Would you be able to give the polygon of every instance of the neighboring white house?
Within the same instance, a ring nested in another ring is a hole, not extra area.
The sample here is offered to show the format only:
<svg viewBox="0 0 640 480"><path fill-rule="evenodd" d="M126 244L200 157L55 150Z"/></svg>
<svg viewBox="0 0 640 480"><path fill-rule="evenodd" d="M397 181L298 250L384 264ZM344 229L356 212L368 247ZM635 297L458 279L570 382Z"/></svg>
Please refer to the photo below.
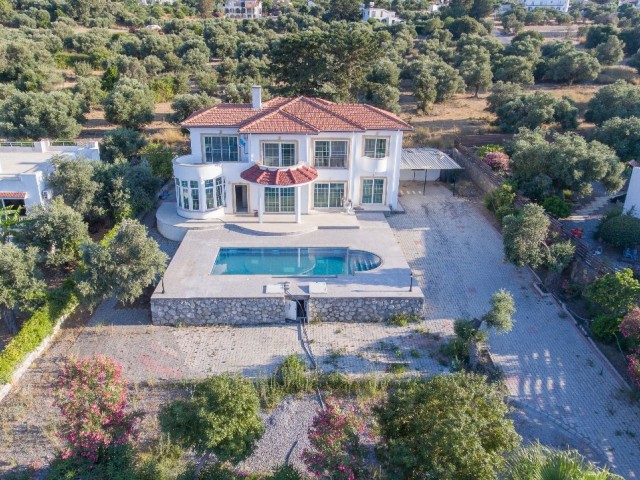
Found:
<svg viewBox="0 0 640 480"><path fill-rule="evenodd" d="M532 10L538 8L551 8L565 13L569 11L570 0L524 0L524 5L527 10Z"/></svg>
<svg viewBox="0 0 640 480"><path fill-rule="evenodd" d="M629 213L640 219L640 167L634 167L633 168L626 195L623 210L624 213Z"/></svg>
<svg viewBox="0 0 640 480"><path fill-rule="evenodd" d="M218 217L228 214L257 214L262 222L263 213L293 213L298 223L303 215L315 210L343 212L349 205L368 210L388 210L397 208L403 133L413 128L394 114L366 104L339 104L316 98L275 98L262 103L260 87L253 87L253 104L222 104L194 113L181 124L190 132L191 154L176 158L173 166L177 199L177 213L183 217L200 219Z"/></svg>
<svg viewBox="0 0 640 480"><path fill-rule="evenodd" d="M224 7L225 16L232 18L247 19L259 18L262 17L262 2L258 0L226 0Z"/></svg>
<svg viewBox="0 0 640 480"><path fill-rule="evenodd" d="M33 205L43 205L51 196L46 184L46 174L51 171L50 158L56 154L63 154L71 156L83 156L90 159L99 159L98 142L90 142L86 145L81 145L74 142L51 142L47 140L37 142L0 142L0 207L25 207L22 212L26 213Z"/></svg>
<svg viewBox="0 0 640 480"><path fill-rule="evenodd" d="M370 2L368 7L362 4L362 17L365 22L371 18L376 19L383 23L390 25L401 22L403 20L396 16L396 12L388 10L381 8L376 8L374 2Z"/></svg>

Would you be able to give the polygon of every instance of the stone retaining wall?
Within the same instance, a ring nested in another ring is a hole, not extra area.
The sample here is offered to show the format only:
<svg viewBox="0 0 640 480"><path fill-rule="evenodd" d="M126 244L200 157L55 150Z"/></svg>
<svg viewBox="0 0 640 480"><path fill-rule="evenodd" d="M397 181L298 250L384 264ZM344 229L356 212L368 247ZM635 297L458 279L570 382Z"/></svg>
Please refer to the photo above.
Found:
<svg viewBox="0 0 640 480"><path fill-rule="evenodd" d="M422 315L424 299L420 297L406 298L336 298L314 297L309 300L308 309L309 318L312 320L344 322L374 322L387 320L395 314L405 313Z"/></svg>
<svg viewBox="0 0 640 480"><path fill-rule="evenodd" d="M284 321L284 298L213 298L173 299L151 298L152 322L157 325L180 325L251 324L280 323ZM347 322L368 322L385 320L397 313L422 314L424 300L422 297L404 298L335 298L315 297L308 300L308 314L310 319L315 320Z"/></svg>

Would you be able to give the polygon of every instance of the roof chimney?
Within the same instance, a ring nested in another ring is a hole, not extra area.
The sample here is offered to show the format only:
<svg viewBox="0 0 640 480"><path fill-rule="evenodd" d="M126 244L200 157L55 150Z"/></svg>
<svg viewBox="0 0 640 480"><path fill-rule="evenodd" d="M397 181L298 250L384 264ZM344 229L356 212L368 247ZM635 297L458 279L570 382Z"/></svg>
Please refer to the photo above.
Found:
<svg viewBox="0 0 640 480"><path fill-rule="evenodd" d="M256 86L252 86L252 109L257 110L262 108L262 100L261 96L262 92L262 87L258 85Z"/></svg>

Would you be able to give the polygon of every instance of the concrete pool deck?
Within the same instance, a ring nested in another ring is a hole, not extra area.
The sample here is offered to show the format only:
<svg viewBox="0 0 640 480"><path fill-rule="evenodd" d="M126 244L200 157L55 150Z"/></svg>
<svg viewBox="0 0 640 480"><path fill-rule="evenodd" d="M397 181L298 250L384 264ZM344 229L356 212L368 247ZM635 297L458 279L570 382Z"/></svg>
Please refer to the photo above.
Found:
<svg viewBox="0 0 640 480"><path fill-rule="evenodd" d="M151 300L153 322L159 324L270 323L284 320L284 293L276 287L289 281L289 296L308 301L309 316L344 321L380 320L402 311L421 313L424 297L416 283L410 292L411 270L397 241L383 214L379 213L358 213L357 218L358 228L325 228L305 233L272 236L256 234L233 225L227 225L212 229L188 231ZM374 270L347 275L311 277L294 277L263 275L211 275L211 270L221 247L343 247L369 251L381 257L383 263ZM311 293L309 283L326 282L326 293ZM267 293L269 286L275 287L276 293Z"/></svg>

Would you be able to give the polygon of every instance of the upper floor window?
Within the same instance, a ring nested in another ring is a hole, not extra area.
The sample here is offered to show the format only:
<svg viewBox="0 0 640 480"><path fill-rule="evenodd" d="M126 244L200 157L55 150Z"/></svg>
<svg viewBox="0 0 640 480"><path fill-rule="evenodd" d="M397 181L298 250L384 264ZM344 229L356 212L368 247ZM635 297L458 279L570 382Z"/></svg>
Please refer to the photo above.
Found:
<svg viewBox="0 0 640 480"><path fill-rule="evenodd" d="M265 166L280 167L292 166L296 164L296 147L295 143L263 143L263 163Z"/></svg>
<svg viewBox="0 0 640 480"><path fill-rule="evenodd" d="M347 168L347 141L315 141L314 158L314 166L318 168Z"/></svg>
<svg viewBox="0 0 640 480"><path fill-rule="evenodd" d="M222 162L237 162L239 158L238 149L238 138L231 136L208 136L204 138L204 148L205 162L209 163Z"/></svg>
<svg viewBox="0 0 640 480"><path fill-rule="evenodd" d="M364 156L372 158L383 158L387 156L387 138L369 138L365 140Z"/></svg>

